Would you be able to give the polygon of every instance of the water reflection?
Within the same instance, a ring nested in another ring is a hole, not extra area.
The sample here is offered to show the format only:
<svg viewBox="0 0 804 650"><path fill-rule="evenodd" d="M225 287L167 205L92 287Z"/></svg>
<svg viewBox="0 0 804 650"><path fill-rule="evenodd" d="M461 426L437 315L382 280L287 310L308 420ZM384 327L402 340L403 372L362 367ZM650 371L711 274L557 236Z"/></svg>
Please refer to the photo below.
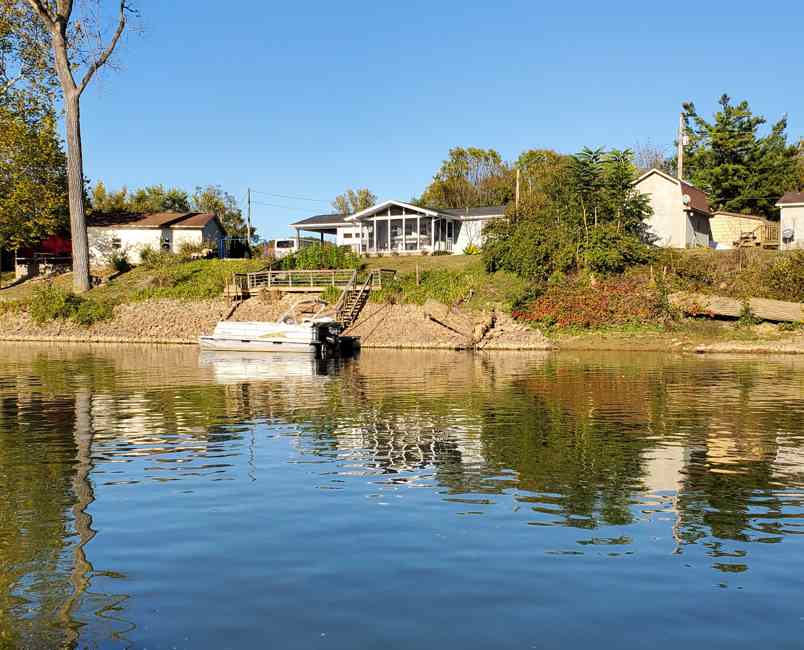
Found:
<svg viewBox="0 0 804 650"><path fill-rule="evenodd" d="M693 582L743 587L732 582L753 568L759 579L778 580L778 566L804 559L800 543L804 508L804 362L797 358L714 358L597 354L462 354L443 352L364 351L357 360L324 362L305 357L197 353L193 348L3 345L0 354L0 646L140 645L178 632L189 613L168 595L188 588L195 594L193 624L204 626L202 597L187 584L184 560L205 558L210 570L228 573L233 562L245 563L253 574L265 569L255 548L266 544L284 561L273 566L274 576L294 573L291 539L304 532L303 545L321 543L320 563L327 560L325 536L333 546L377 534L374 507L386 507L384 543L407 544L421 555L432 549L420 536L434 526L462 536L460 544L500 570L527 545L530 562L549 557L642 557L640 569L673 580L682 566L704 566ZM388 559L367 544L365 562L380 574ZM256 596L243 585L231 598L246 609ZM616 568L597 568L599 578L617 588ZM153 621L159 608L174 612L172 623ZM510 580L506 589L531 589L524 577ZM494 526L494 553L480 543ZM344 580L331 560L320 568ZM229 530L251 522L235 541ZM654 557L675 556L679 564L667 565ZM214 647L214 637L206 633L199 644ZM293 599L275 595L280 610ZM415 561L400 550L394 561ZM457 599L473 605L471 590ZM273 517L260 525L266 507Z"/></svg>

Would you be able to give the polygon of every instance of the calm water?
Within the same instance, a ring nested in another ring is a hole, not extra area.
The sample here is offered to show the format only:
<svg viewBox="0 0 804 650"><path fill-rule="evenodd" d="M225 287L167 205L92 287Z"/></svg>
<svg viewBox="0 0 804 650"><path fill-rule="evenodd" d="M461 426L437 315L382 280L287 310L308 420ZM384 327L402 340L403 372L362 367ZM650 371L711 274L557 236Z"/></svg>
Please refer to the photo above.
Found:
<svg viewBox="0 0 804 650"><path fill-rule="evenodd" d="M327 367L288 358L202 357L192 348L1 345L0 350L0 647L219 648L499 648L616 647L801 648L804 643L804 359L677 357L654 355L547 355L364 351L358 359Z"/></svg>

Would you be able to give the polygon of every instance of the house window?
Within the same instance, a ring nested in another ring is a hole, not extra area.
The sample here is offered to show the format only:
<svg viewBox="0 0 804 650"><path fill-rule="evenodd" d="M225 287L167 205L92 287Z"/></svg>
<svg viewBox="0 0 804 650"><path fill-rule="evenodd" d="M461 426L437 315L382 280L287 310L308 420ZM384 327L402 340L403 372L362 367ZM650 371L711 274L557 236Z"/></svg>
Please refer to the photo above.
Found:
<svg viewBox="0 0 804 650"><path fill-rule="evenodd" d="M447 238L451 240L453 237L454 232L453 227L453 222L449 221L448 223L447 221Z"/></svg>
<svg viewBox="0 0 804 650"><path fill-rule="evenodd" d="M343 236L344 239L351 239L352 237L352 233L344 233Z"/></svg>
<svg viewBox="0 0 804 650"><path fill-rule="evenodd" d="M122 248L122 242L120 238L118 237L113 237L111 241L111 245L113 250L118 250Z"/></svg>

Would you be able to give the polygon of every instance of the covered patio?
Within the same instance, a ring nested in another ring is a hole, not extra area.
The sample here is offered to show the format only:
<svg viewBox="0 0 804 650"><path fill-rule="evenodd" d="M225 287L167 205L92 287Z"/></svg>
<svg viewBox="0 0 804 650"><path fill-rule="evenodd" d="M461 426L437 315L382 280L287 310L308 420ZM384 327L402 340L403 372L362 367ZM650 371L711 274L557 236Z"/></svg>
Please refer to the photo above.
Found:
<svg viewBox="0 0 804 650"><path fill-rule="evenodd" d="M452 252L461 223L459 219L452 218L433 210L396 202L387 202L347 217L345 221L352 223L357 231L358 251L365 254L375 254L396 252L402 254L420 254L424 252L432 253L439 251Z"/></svg>

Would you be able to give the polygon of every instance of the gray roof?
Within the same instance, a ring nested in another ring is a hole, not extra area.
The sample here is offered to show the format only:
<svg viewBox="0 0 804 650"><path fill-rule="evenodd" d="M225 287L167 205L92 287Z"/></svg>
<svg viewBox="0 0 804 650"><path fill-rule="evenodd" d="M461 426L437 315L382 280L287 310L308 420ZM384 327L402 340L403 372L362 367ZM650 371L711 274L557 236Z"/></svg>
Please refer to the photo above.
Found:
<svg viewBox="0 0 804 650"><path fill-rule="evenodd" d="M478 218L495 216L505 214L506 206L501 206L475 207L466 209L460 208L424 208L441 214L459 217L473 217ZM348 224L345 219L352 215L337 213L332 214L325 214L312 216L291 224L291 227L304 226L329 226L333 225Z"/></svg>
<svg viewBox="0 0 804 650"><path fill-rule="evenodd" d="M340 224L344 223L347 216L346 214L335 213L333 214L328 214L316 215L291 224L291 226L308 225L319 225Z"/></svg>
<svg viewBox="0 0 804 650"><path fill-rule="evenodd" d="M500 206L474 207L466 209L460 208L432 208L432 209L442 213L456 216L471 217L478 217L502 215L505 215L506 206L502 205Z"/></svg>

